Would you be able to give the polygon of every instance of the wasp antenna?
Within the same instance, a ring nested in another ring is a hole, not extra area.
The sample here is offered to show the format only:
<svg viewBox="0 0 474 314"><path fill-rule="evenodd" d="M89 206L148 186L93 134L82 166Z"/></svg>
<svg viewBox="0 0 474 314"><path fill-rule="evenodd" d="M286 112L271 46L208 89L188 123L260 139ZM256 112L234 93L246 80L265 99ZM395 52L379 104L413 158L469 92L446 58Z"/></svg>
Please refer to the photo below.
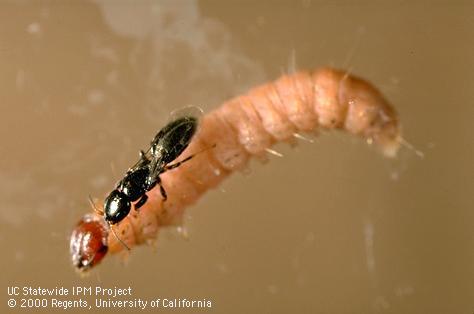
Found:
<svg viewBox="0 0 474 314"><path fill-rule="evenodd" d="M109 224L109 227L114 235L121 244L129 251L130 251L130 249L123 240L120 239L113 228L112 225Z"/></svg>
<svg viewBox="0 0 474 314"><path fill-rule="evenodd" d="M92 198L90 194L88 195L89 201L90 203L95 212L98 213L98 214L103 216L104 214L103 210L100 209L96 207L95 203Z"/></svg>

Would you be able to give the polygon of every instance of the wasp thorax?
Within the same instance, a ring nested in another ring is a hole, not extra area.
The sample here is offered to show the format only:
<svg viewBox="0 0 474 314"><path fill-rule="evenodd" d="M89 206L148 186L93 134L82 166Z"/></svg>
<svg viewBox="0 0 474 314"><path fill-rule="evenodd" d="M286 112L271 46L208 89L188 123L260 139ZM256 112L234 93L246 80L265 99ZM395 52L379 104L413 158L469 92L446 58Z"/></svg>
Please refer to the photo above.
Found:
<svg viewBox="0 0 474 314"><path fill-rule="evenodd" d="M136 201L147 191L146 181L149 175L149 170L146 166L133 171L126 175L124 179L120 183L119 187L120 191L124 193L128 198L132 202Z"/></svg>

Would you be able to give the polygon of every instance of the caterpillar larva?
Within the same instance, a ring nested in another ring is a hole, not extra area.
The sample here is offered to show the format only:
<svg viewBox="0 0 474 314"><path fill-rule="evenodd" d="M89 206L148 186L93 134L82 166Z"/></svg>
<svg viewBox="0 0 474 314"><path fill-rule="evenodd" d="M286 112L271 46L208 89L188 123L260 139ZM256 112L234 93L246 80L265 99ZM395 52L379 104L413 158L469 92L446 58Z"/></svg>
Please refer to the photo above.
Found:
<svg viewBox="0 0 474 314"><path fill-rule="evenodd" d="M300 72L290 75L285 75L274 82L257 87L246 94L232 99L202 118L200 130L182 156L201 151L191 162L163 174L161 178L168 195L167 201L163 203L159 188L155 188L147 193L149 201L138 211L132 210L129 215L119 223L116 230L121 240L131 247L153 240L156 236L160 227L179 223L184 209L198 199L204 192L216 186L232 172L243 168L251 156L263 158L272 145L279 141L289 141L300 133L315 131L321 129L340 129L359 136L377 145L386 156L395 156L400 144L399 126L396 112L383 97L377 89L367 82L348 73L328 68L324 68L311 72ZM103 225L101 216L93 217L88 213L78 224L71 237L71 252L74 265L82 270L89 269L101 261L107 251L114 253L121 251L124 247Z"/></svg>

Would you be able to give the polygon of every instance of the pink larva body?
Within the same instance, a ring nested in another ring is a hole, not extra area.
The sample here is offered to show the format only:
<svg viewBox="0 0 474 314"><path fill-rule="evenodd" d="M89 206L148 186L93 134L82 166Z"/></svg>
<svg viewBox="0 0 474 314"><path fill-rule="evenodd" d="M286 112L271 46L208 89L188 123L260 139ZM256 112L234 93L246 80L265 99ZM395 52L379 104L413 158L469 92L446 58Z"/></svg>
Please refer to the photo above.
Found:
<svg viewBox="0 0 474 314"><path fill-rule="evenodd" d="M180 223L184 209L196 201L207 190L216 186L231 173L244 167L251 156L264 157L266 149L270 148L275 142L292 140L294 133L312 132L321 129L340 129L372 141L388 156L394 156L399 146L399 131L398 118L395 111L375 88L366 81L333 69L323 68L312 73L302 72L283 76L276 81L253 89L245 95L232 99L203 117L201 121L200 130L182 156L186 156L201 151L193 160L171 171L164 173L161 177L169 199L163 204L160 192L156 188L148 193L149 200L137 213L132 209L131 214L115 227L120 238L130 247L153 240L156 236L160 227ZM121 251L125 248L113 235L109 234L109 251L113 253ZM215 148L207 149L215 144Z"/></svg>

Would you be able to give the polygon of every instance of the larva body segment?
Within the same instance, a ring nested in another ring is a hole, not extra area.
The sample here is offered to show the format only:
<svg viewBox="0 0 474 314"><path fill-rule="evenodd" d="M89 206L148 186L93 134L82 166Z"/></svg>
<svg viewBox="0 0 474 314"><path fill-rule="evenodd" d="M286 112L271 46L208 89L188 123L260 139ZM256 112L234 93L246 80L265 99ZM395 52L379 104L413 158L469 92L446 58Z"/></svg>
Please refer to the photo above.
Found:
<svg viewBox="0 0 474 314"><path fill-rule="evenodd" d="M149 240L155 239L158 233L159 226L158 221L152 207L148 207L141 209L144 212L140 215L137 213L133 213L131 219L131 223L135 231L134 234L135 238L135 242L143 243Z"/></svg>
<svg viewBox="0 0 474 314"><path fill-rule="evenodd" d="M289 140L294 132L294 127L284 115L284 112L280 112L279 107L280 100L276 96L276 92L272 83L270 83L251 90L247 95L251 103L256 110L262 122L263 129L277 141L285 141Z"/></svg>
<svg viewBox="0 0 474 314"><path fill-rule="evenodd" d="M288 141L295 132L312 132L320 129L341 129L370 140L377 144L387 156L394 156L399 146L399 130L398 119L395 111L375 88L367 82L344 72L328 68L323 68L312 73L300 72L290 75L285 75L276 81L253 89L245 95L232 99L202 118L200 130L186 150L182 153L182 158L201 151L193 160L176 169L163 173L161 177L163 185L168 193L167 201L163 202L159 189L155 188L148 193L149 200L139 211L126 217L117 227L117 233L126 244L131 247L155 238L160 227L180 223L184 209L196 201L207 190L216 186L231 173L244 167L250 157L260 156L277 141ZM113 235L108 233L109 252L118 252L124 248Z"/></svg>
<svg viewBox="0 0 474 314"><path fill-rule="evenodd" d="M204 117L202 123L202 140L209 145L208 147L215 145L217 146L213 149L214 157L224 169L231 170L241 169L245 165L248 158L248 154L245 149L239 141L239 136L236 130L238 126L233 124L231 120L226 120L225 110L221 109L220 111L215 111L214 114L210 114ZM230 103L226 103L223 107L227 105Z"/></svg>
<svg viewBox="0 0 474 314"><path fill-rule="evenodd" d="M202 151L200 158L201 158L207 161L206 163L190 163L186 164L187 172L191 181L194 182L198 190L202 193L206 191L210 188L216 187L230 172L224 169L214 157L213 151L209 149L211 144L201 141L207 134L202 134L202 136L195 139L191 144L188 151Z"/></svg>
<svg viewBox="0 0 474 314"><path fill-rule="evenodd" d="M270 146L272 141L270 135L262 127L261 121L257 113L248 100L242 97L232 100L226 105L222 107L222 114L226 120L230 125L235 126L234 128L238 136L239 143L243 146L248 153L252 155L260 155L264 153L266 148Z"/></svg>
<svg viewBox="0 0 474 314"><path fill-rule="evenodd" d="M271 147L276 140L265 130L260 117L257 111L253 105L250 99L246 94L242 96L237 98L237 101L242 109L246 114L249 122L247 122L253 126L255 133L251 135L249 139L249 143L247 143L248 151L256 157L262 160L266 160L266 148Z"/></svg>
<svg viewBox="0 0 474 314"><path fill-rule="evenodd" d="M312 76L314 91L314 110L318 118L319 125L324 128L330 129L335 128L343 128L348 104L349 103L339 100L344 99L340 94L340 85L344 77L343 73L326 68L324 68L314 72Z"/></svg>
<svg viewBox="0 0 474 314"><path fill-rule="evenodd" d="M288 118L298 131L303 132L309 132L315 130L317 123L317 116L314 110L312 110L313 102L313 86L311 83L311 78L307 72L298 72L291 76L285 75L276 81L274 85L281 101L282 106L280 110L283 111Z"/></svg>

